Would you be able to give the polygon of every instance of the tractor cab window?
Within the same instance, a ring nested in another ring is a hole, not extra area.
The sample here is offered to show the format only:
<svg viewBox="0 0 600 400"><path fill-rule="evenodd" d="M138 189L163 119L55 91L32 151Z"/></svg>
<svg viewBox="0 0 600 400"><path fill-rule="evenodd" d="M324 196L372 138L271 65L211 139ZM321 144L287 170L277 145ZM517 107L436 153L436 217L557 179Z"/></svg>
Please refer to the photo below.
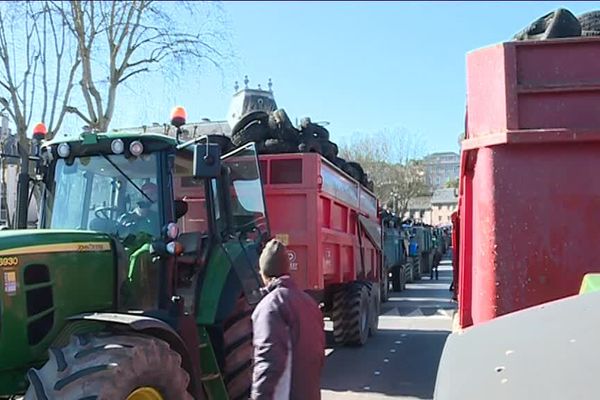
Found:
<svg viewBox="0 0 600 400"><path fill-rule="evenodd" d="M122 156L108 155L77 157L70 166L64 159L57 160L52 181L48 185L48 191L45 204L46 209L45 224L46 228L63 229L92 230L116 235L122 238L132 235L137 236L141 234L152 236L158 236L160 232L160 223L158 203L160 197L156 179L157 173L157 154L152 154L128 159Z"/></svg>
<svg viewBox="0 0 600 400"><path fill-rule="evenodd" d="M230 179L230 190L233 222L236 230L243 231L248 231L255 228L259 230L263 233L267 232L267 223L264 199L258 161L254 145L250 144L225 156L222 162L224 166L228 166Z"/></svg>

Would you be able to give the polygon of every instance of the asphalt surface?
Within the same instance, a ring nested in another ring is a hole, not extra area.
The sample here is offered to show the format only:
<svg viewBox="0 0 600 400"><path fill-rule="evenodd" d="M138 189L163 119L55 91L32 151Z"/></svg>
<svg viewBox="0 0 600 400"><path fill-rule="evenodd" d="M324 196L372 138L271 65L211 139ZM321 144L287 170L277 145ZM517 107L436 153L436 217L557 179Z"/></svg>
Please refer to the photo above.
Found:
<svg viewBox="0 0 600 400"><path fill-rule="evenodd" d="M383 305L382 314L379 319L379 332L360 348L334 346L331 330L331 322L326 321L327 341L326 362L321 382L323 400L362 399L432 399L438 365L446 338L451 331L453 311L456 305L451 301L449 289L452 273L450 259L444 259L439 268L439 280L431 280L427 277L416 283L408 284L406 290L398 293L392 293L388 302Z"/></svg>

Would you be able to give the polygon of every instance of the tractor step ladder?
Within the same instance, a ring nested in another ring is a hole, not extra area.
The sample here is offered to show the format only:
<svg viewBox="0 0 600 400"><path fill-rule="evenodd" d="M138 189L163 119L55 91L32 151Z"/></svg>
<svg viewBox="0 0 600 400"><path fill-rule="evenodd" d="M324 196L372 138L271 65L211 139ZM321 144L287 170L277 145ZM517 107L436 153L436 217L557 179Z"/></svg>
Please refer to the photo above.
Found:
<svg viewBox="0 0 600 400"><path fill-rule="evenodd" d="M207 331L205 326L199 325L198 328L198 336L200 357L201 373L202 373L201 380L204 387L210 400L228 400L229 398L221 372Z"/></svg>

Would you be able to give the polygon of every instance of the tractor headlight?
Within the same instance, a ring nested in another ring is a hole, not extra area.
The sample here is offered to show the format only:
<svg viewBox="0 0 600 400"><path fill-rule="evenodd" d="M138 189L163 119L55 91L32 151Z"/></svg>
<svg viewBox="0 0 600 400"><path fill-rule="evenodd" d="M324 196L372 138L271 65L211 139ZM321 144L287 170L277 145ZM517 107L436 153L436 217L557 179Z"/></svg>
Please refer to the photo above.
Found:
<svg viewBox="0 0 600 400"><path fill-rule="evenodd" d="M120 139L116 139L111 142L111 151L115 154L122 154L124 150L124 144L122 140Z"/></svg>
<svg viewBox="0 0 600 400"><path fill-rule="evenodd" d="M138 142L137 140L130 143L129 149L132 155L136 156L136 157L142 154L144 150L144 148L143 144L139 141Z"/></svg>
<svg viewBox="0 0 600 400"><path fill-rule="evenodd" d="M62 158L67 158L70 154L70 145L67 143L60 143L62 144L58 145L57 150L58 155Z"/></svg>

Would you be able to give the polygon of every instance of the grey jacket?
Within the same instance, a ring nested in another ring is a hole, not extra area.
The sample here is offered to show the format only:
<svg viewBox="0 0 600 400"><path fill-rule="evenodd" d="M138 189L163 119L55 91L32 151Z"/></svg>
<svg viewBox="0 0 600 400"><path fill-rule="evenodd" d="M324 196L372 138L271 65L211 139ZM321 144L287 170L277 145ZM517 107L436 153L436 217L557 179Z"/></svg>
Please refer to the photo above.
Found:
<svg viewBox="0 0 600 400"><path fill-rule="evenodd" d="M282 276L269 284L266 289L268 293L257 306L252 315L254 334L254 363L252 393L251 398L258 400L282 400L291 399L314 400L320 399L320 377L324 359L324 348L325 342L323 316L315 300L299 289L289 276Z"/></svg>

